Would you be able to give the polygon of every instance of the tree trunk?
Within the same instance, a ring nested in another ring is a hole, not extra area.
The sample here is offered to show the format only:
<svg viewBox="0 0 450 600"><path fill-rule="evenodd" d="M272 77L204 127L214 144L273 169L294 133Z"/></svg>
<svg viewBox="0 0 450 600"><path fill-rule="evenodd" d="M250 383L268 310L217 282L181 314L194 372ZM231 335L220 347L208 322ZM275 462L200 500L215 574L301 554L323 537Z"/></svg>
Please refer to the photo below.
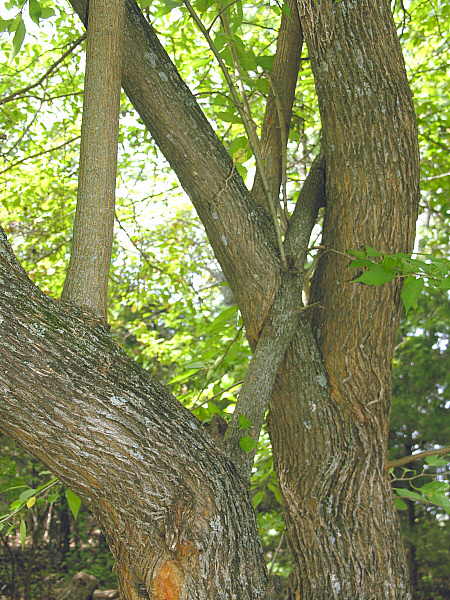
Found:
<svg viewBox="0 0 450 600"><path fill-rule="evenodd" d="M315 343L307 323L304 334L298 335L287 357L271 407L271 432L277 469L286 504L289 542L296 562L297 585L302 598L327 599L410 599L406 563L385 469L390 395L390 369L394 340L400 313L398 283L373 288L350 282L354 275L347 267L349 260L344 253L368 245L387 252L412 251L418 200L418 156L415 120L401 52L387 1L334 2L327 0L315 3L299 1L301 21L312 61L323 124L323 145L326 167L326 211L323 239L324 250L314 279L312 302L320 303L312 323L325 369L322 373L319 359L313 361Z"/></svg>
<svg viewBox="0 0 450 600"><path fill-rule="evenodd" d="M87 314L54 301L42 294L27 277L15 260L0 229L0 424L0 428L20 442L26 450L43 461L83 498L101 525L116 560L122 596L125 600L137 600L145 592L154 600L193 598L201 600L238 598L244 600L265 597L266 575L253 512L246 490L234 467L218 449L193 415L185 409L158 383L114 345L107 331Z"/></svg>

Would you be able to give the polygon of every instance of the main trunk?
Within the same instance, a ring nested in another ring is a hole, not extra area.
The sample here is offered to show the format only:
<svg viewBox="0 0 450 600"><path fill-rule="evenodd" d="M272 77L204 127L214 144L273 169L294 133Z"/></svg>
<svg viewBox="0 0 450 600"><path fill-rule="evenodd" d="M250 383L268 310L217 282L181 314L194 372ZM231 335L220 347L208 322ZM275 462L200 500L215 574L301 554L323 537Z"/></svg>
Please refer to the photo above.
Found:
<svg viewBox="0 0 450 600"><path fill-rule="evenodd" d="M324 250L314 280L312 302L319 306L311 323L305 322L286 358L271 407L271 432L277 469L286 504L288 534L295 563L296 587L302 599L409 599L407 569L385 469L390 395L390 367L400 312L398 282L377 288L351 283L355 274L348 269L347 250L371 246L386 252L412 251L418 198L418 154L414 113L401 53L388 3L383 0L340 1L324 0L316 2L298 1L303 29L312 61L323 124L323 147L326 163L326 211L323 239ZM315 354L318 344L321 359Z"/></svg>

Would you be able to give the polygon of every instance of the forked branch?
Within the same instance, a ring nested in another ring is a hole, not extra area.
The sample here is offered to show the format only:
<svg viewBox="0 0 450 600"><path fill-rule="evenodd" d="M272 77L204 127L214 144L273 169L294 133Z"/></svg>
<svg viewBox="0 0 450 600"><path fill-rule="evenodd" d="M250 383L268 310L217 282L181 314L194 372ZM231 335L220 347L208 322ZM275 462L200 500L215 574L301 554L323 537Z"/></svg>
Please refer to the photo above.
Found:
<svg viewBox="0 0 450 600"><path fill-rule="evenodd" d="M225 435L226 450L238 468L243 478L247 480L250 475L256 446L267 409L271 398L276 376L288 347L297 330L297 326L305 309L302 304L302 292L304 281L304 265L311 232L316 222L318 210L323 205L325 189L324 178L324 159L320 155L314 162L302 189L286 236L285 247L290 269L283 273L281 284L260 335L246 374L232 420Z"/></svg>

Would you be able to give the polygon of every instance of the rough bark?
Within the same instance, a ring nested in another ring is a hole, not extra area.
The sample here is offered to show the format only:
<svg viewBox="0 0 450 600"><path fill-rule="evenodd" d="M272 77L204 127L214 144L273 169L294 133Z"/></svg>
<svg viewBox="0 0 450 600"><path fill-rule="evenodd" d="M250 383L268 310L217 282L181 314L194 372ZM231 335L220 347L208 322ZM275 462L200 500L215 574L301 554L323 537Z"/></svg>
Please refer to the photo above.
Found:
<svg viewBox="0 0 450 600"><path fill-rule="evenodd" d="M217 448L198 421L159 384L115 346L105 328L94 321L89 324L89 315L69 305L58 304L40 292L17 264L0 229L0 428L16 439L32 454L42 460L85 500L101 524L117 563L122 597L127 600L138 600L144 589L153 600L230 598L249 599L265 597L266 577L253 512L244 486L234 467Z"/></svg>
<svg viewBox="0 0 450 600"><path fill-rule="evenodd" d="M320 154L314 162L303 187L287 230L284 243L289 269L282 273L280 286L268 315L264 323L245 377L234 412L233 417L225 436L226 449L246 480L250 475L255 452L243 452L239 442L241 437L249 436L258 441L261 428L272 396L276 376L281 366L287 350L296 332L301 314L306 308L302 302L302 291L304 283L304 267L311 232L316 221L318 210L323 204L325 196L324 183L324 160ZM248 428L240 424L243 416L250 424Z"/></svg>
<svg viewBox="0 0 450 600"><path fill-rule="evenodd" d="M121 79L121 65L124 12L124 0L90 0L89 25L87 37L86 63L77 201L70 263L63 289L63 299L85 306L100 318L106 320L107 306L108 278L111 259L114 219L115 191Z"/></svg>
<svg viewBox="0 0 450 600"><path fill-rule="evenodd" d="M326 247L315 276L312 301L321 304L315 313L314 328L325 370L318 373L307 368L298 370L300 352L311 352L314 342L304 343L309 337L297 337L279 378L279 385L272 403L271 432L280 482L287 505L288 536L297 565L297 586L302 597L320 599L406 599L410 597L403 549L384 467L387 438L390 391L390 367L394 338L400 312L397 283L375 288L352 283L347 258L341 253L368 245L390 252L412 250L418 195L418 157L414 114L401 53L387 1L299 1L300 16L314 71L323 125L323 145L326 167L326 212L323 241ZM317 383L323 385L324 393L317 394Z"/></svg>

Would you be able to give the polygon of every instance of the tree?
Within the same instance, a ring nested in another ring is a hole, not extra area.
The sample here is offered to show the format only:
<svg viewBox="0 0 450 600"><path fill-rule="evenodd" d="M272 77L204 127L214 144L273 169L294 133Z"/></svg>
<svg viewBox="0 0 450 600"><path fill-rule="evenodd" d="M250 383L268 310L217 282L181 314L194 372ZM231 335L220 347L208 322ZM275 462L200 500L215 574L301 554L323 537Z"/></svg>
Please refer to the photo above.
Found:
<svg viewBox="0 0 450 600"><path fill-rule="evenodd" d="M284 12L272 72L272 101L268 103L260 144L255 138L244 95L237 99L256 158L258 174L251 193L135 3L127 2L123 78L123 87L192 200L242 313L253 356L233 421L227 430L223 452L185 409L115 347L105 326L83 309L50 300L30 282L2 236L0 309L2 316L1 427L42 460L89 503L105 531L117 562L123 597L135 599L144 586L152 598L256 598L265 596L266 577L246 488L249 460L269 401L269 427L278 477L286 508L287 533L295 564L294 590L304 598L408 598L406 568L385 468L390 390L390 366L400 311L399 280L374 288L352 282L348 251L369 246L384 252L411 252L418 204L418 151L414 113L399 44L387 2L300 1ZM283 157L303 35L311 58L322 119L322 150L310 172L283 234L284 218L278 209L278 191L283 182ZM303 267L311 231L321 205L326 205L322 250L313 279L310 303L302 307ZM85 20L86 2L72 0L75 10Z"/></svg>

